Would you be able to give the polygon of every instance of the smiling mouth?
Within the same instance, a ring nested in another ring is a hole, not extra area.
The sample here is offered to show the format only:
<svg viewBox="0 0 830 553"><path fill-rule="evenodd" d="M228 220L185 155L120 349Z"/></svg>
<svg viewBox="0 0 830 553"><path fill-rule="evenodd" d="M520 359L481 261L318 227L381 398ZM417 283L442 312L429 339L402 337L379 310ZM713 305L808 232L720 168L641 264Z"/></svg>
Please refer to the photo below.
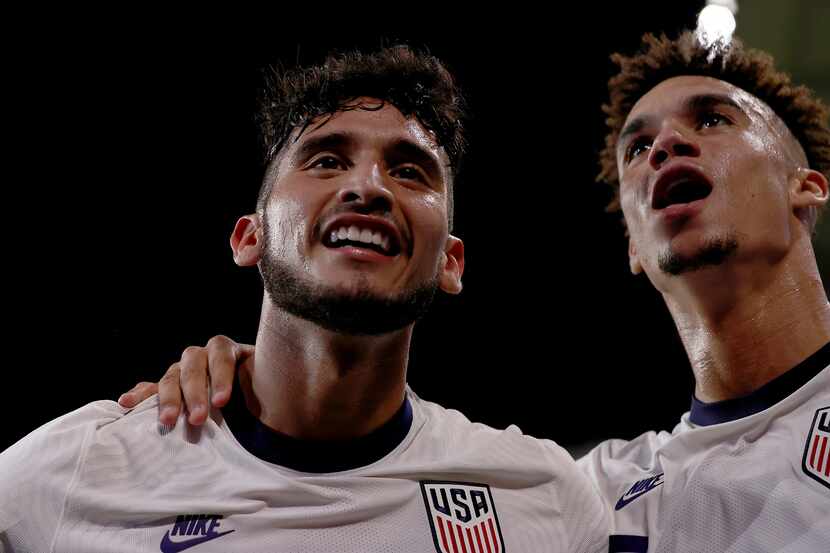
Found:
<svg viewBox="0 0 830 553"><path fill-rule="evenodd" d="M344 226L333 229L324 236L322 241L325 246L332 249L342 248L347 246L369 250L388 257L393 257L400 253L400 248L396 242L388 235L381 231L362 228L356 225Z"/></svg>

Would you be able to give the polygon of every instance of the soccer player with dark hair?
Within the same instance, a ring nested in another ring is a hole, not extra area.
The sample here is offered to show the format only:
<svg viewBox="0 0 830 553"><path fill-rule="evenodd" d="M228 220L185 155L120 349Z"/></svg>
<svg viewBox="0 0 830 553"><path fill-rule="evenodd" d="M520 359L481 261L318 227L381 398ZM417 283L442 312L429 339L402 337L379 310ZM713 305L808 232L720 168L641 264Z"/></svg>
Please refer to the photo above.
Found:
<svg viewBox="0 0 830 553"><path fill-rule="evenodd" d="M609 128L598 178L614 186L615 198L608 210L622 212L629 243L631 273L644 273L665 300L687 352L696 383L691 406L671 432L648 432L631 441L606 440L578 462L596 485L614 517L609 543L611 552L818 552L830 549L830 307L820 279L811 240L818 217L827 202L830 171L830 133L827 108L806 89L775 68L770 56L734 41L704 45L689 31L675 38L644 36L643 49L632 56L613 55L621 70L609 82L610 100L604 107ZM175 413L179 408L179 376L187 405L206 401L205 373L210 356L210 376L220 394L226 389L235 361L249 359L254 351L221 336L170 368L160 391ZM139 397L155 389L145 383L135 391Z"/></svg>
<svg viewBox="0 0 830 553"><path fill-rule="evenodd" d="M594 487L565 450L548 440L531 439L514 426L502 431L468 421L462 414L420 399L405 384L412 329L437 291L459 294L464 264L464 243L450 234L453 185L464 149L464 103L453 78L439 60L404 46L328 57L322 65L272 73L263 96L260 118L267 164L256 212L239 218L230 239L234 260L240 266L258 266L265 288L254 360L240 371L238 389L223 410L191 409L204 426L158 426L156 397L130 410L108 400L92 403L40 427L0 455L0 552L23 552L234 551L252 553L313 551L482 553L558 551L591 552L606 550L609 514Z"/></svg>

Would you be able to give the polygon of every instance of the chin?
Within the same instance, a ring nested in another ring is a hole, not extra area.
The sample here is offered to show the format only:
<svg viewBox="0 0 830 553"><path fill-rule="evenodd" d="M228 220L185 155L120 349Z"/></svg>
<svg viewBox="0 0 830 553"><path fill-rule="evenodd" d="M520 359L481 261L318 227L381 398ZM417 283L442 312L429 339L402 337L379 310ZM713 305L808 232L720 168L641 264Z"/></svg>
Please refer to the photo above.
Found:
<svg viewBox="0 0 830 553"><path fill-rule="evenodd" d="M357 283L341 284L319 290L325 295L331 298L339 298L340 301L354 301L359 302L367 300L377 302L388 302L393 301L399 296L395 292L364 282L355 282Z"/></svg>
<svg viewBox="0 0 830 553"><path fill-rule="evenodd" d="M738 241L734 232L725 232L718 235L710 236L700 240L693 246L682 247L683 245L672 242L658 257L658 266L662 272L673 276L723 264L736 254L738 247Z"/></svg>

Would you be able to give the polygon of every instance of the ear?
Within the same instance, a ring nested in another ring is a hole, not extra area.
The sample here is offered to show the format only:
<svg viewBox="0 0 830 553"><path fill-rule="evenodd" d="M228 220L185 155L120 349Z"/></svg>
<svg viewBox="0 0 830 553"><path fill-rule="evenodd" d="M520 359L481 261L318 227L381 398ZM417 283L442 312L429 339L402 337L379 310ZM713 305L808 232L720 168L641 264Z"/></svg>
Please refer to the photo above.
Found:
<svg viewBox="0 0 830 553"><path fill-rule="evenodd" d="M828 182L826 177L818 171L806 168L798 168L795 175L790 181L789 194L794 209L806 209L811 207L820 208L828 201Z"/></svg>
<svg viewBox="0 0 830 553"><path fill-rule="evenodd" d="M640 274L643 270L642 266L639 259L635 246L631 238L629 238L628 246L628 250L630 269L631 273L635 275Z"/></svg>
<svg viewBox="0 0 830 553"><path fill-rule="evenodd" d="M230 245L233 251L234 262L240 266L249 266L256 265L260 259L262 254L262 229L261 220L258 214L251 214L240 217L236 223L230 238Z"/></svg>
<svg viewBox="0 0 830 553"><path fill-rule="evenodd" d="M444 292L455 295L461 292L462 288L461 278L464 270L464 245L462 240L449 234L443 255L443 263L439 277L439 286Z"/></svg>

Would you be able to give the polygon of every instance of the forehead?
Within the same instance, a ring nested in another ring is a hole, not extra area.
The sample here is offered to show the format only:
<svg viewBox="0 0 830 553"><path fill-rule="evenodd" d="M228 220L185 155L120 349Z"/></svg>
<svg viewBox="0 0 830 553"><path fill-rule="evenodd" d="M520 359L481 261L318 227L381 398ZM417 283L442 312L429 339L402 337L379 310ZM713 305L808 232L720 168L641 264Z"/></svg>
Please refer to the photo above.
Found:
<svg viewBox="0 0 830 553"><path fill-rule="evenodd" d="M694 96L709 95L715 95L726 96L736 103L751 117L755 116L765 118L774 115L771 109L761 100L744 90L724 81L706 76L678 76L663 81L650 90L637 101L627 116L626 123L636 117L671 113L683 108L686 99Z"/></svg>
<svg viewBox="0 0 830 553"><path fill-rule="evenodd" d="M446 160L446 155L443 148L439 146L433 134L422 125L413 117L407 118L394 105L370 98L359 98L343 111L339 111L330 116L323 116L315 120L301 134L299 128L295 132L295 139L290 141L288 151L296 150L306 143L325 135L341 133L354 137L362 147L382 147L387 144L402 141L414 143L443 165Z"/></svg>
<svg viewBox="0 0 830 553"><path fill-rule="evenodd" d="M641 123L645 125L659 125L663 117L679 113L688 107L688 99L707 96L725 97L734 102L749 121L753 131L771 144L777 144L793 163L807 164L806 155L803 148L782 119L763 101L746 91L727 82L707 76L679 76L662 81L639 99L629 113L623 128L624 135L626 127L639 127ZM626 139L623 135L617 144L619 153Z"/></svg>

